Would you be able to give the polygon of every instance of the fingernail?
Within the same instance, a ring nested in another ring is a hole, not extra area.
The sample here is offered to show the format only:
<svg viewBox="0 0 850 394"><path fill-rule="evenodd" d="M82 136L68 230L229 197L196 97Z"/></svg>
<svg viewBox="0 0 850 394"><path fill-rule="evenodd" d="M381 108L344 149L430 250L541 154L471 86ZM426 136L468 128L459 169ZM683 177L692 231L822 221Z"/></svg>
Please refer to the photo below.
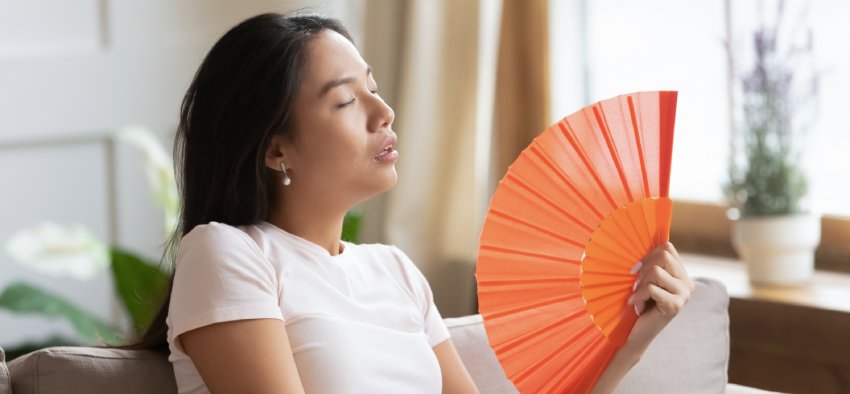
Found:
<svg viewBox="0 0 850 394"><path fill-rule="evenodd" d="M630 273L633 274L637 273L642 267L643 266L642 262L639 261L631 268Z"/></svg>
<svg viewBox="0 0 850 394"><path fill-rule="evenodd" d="M637 305L634 305L634 309L636 313L637 316L640 316L640 312Z"/></svg>
<svg viewBox="0 0 850 394"><path fill-rule="evenodd" d="M633 305L634 303L634 295L633 295L628 298L627 303L629 305Z"/></svg>
<svg viewBox="0 0 850 394"><path fill-rule="evenodd" d="M635 280L635 281L633 285L633 292L635 291L640 281L640 279L639 279Z"/></svg>
<svg viewBox="0 0 850 394"><path fill-rule="evenodd" d="M640 316L644 310L645 306L645 303L641 303L636 305L635 306L637 314Z"/></svg>

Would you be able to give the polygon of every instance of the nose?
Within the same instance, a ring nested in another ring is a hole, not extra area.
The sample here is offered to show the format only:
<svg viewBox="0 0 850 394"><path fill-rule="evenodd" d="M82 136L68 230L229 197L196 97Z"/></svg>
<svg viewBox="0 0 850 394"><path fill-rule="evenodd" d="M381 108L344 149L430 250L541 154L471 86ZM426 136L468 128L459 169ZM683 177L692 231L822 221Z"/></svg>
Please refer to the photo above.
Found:
<svg viewBox="0 0 850 394"><path fill-rule="evenodd" d="M373 94L371 102L373 107L369 122L369 130L375 132L386 128L390 128L394 120L395 115L393 109L377 94Z"/></svg>

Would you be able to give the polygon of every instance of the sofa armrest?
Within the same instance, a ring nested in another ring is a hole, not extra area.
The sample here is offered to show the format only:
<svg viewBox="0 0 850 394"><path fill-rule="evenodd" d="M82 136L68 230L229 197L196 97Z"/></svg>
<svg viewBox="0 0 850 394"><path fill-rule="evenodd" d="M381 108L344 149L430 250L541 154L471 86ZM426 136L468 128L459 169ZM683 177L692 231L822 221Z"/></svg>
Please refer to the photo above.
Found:
<svg viewBox="0 0 850 394"><path fill-rule="evenodd" d="M0 349L0 394L12 394L11 387L10 374L5 361L5 353L1 346Z"/></svg>
<svg viewBox="0 0 850 394"><path fill-rule="evenodd" d="M145 350L127 350L89 347L52 347L39 350L17 358L8 364L14 392L19 394L36 393L120 393L124 394L147 393L176 393L176 385L172 368L165 355Z"/></svg>

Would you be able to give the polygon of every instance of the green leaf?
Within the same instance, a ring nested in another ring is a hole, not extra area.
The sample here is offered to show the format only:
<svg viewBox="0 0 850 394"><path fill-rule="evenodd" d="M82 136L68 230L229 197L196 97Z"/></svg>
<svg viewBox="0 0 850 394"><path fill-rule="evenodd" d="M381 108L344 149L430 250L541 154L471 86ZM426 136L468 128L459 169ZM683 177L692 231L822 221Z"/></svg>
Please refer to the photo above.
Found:
<svg viewBox="0 0 850 394"><path fill-rule="evenodd" d="M42 290L23 282L15 282L8 286L0 295L0 307L17 314L33 314L40 315L50 318L59 318L68 321L80 337L90 344L98 344L102 342L112 344L121 342L121 337L117 330L90 313L76 307L60 297Z"/></svg>
<svg viewBox="0 0 850 394"><path fill-rule="evenodd" d="M169 278L156 266L147 262L135 255L119 249L113 248L111 252L112 268L117 291L133 322L133 329L137 334L142 332L148 326L159 311L166 294Z"/></svg>
<svg viewBox="0 0 850 394"><path fill-rule="evenodd" d="M359 234L360 226L362 219L362 213L354 211L346 212L344 219L342 234L342 239L349 242L355 243L359 243Z"/></svg>

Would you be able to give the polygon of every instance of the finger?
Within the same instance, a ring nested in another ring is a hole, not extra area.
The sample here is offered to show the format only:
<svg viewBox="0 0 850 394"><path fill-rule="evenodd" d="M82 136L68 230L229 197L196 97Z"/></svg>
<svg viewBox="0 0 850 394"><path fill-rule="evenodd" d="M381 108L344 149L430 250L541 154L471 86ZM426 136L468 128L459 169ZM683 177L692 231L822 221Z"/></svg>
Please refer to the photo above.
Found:
<svg viewBox="0 0 850 394"><path fill-rule="evenodd" d="M627 303L636 305L640 302L645 302L652 299L650 289L653 285L662 289L669 293L682 296L686 298L690 297L690 293L687 283L673 277L670 273L658 266L652 266L647 269L647 272L638 279L632 296L628 299Z"/></svg>
<svg viewBox="0 0 850 394"><path fill-rule="evenodd" d="M680 257L677 251L677 250L673 244L669 242L668 242L664 245L664 249L671 253L675 258L680 260Z"/></svg>
<svg viewBox="0 0 850 394"><path fill-rule="evenodd" d="M690 282L690 278L687 271L675 252L671 252L665 248L662 252L654 256L652 260L648 261L647 267L644 267L640 270L648 270L652 268L651 266L655 265L660 266L667 271L674 277L683 281Z"/></svg>
<svg viewBox="0 0 850 394"><path fill-rule="evenodd" d="M666 248L666 244L662 245L660 245L654 248L644 256L640 261L645 262L645 263L654 259L661 253L664 252L665 248Z"/></svg>
<svg viewBox="0 0 850 394"><path fill-rule="evenodd" d="M687 302L684 297L673 294L670 293L660 287L653 284L649 284L648 288L651 298L655 303L656 308L664 315L671 317L677 315Z"/></svg>
<svg viewBox="0 0 850 394"><path fill-rule="evenodd" d="M656 265L651 274L646 277L648 277L648 281L647 285L654 284L672 294L689 297L691 292L687 281L682 280L675 277L669 272Z"/></svg>

